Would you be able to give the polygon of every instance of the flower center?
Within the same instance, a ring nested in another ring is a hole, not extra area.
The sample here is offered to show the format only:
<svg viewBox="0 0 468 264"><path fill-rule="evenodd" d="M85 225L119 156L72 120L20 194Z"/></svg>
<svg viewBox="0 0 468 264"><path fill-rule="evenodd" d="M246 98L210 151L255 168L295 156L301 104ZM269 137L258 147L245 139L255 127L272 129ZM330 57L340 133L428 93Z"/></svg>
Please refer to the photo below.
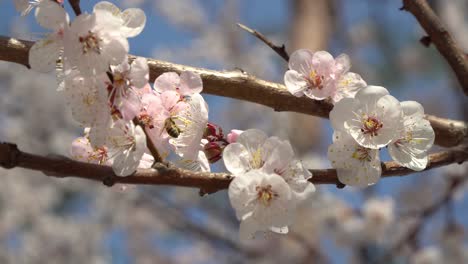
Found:
<svg viewBox="0 0 468 264"><path fill-rule="evenodd" d="M94 152L89 158L90 162L92 160L97 160L100 165L104 164L107 160L108 159L108 155L107 150L103 147L97 147Z"/></svg>
<svg viewBox="0 0 468 264"><path fill-rule="evenodd" d="M252 158L250 162L252 169L258 169L262 167L264 163L264 162L262 158L262 150L263 149L259 148L254 152L252 152Z"/></svg>
<svg viewBox="0 0 468 264"><path fill-rule="evenodd" d="M101 39L94 33L88 30L88 34L84 36L79 36L79 41L82 45L82 50L83 54L86 54L91 51L96 53L99 54L101 53L101 49L100 45Z"/></svg>
<svg viewBox="0 0 468 264"><path fill-rule="evenodd" d="M360 161L365 161L370 162L372 159L369 152L370 152L370 149L364 148L366 147L358 146L355 150L352 155L352 158L357 159Z"/></svg>
<svg viewBox="0 0 468 264"><path fill-rule="evenodd" d="M367 117L367 118L363 120L363 125L361 129L361 133L362 132L365 134L369 134L372 136L376 136L378 135L378 131L383 127L383 123L378 120L377 118L373 117Z"/></svg>
<svg viewBox="0 0 468 264"><path fill-rule="evenodd" d="M324 78L322 75L318 75L316 71L314 70L312 70L309 75L307 79L306 79L309 85L309 89L315 89L315 88L319 89L319 90L323 88L323 82Z"/></svg>
<svg viewBox="0 0 468 264"><path fill-rule="evenodd" d="M257 200L262 204L265 206L269 206L270 205L272 200L280 195L277 194L277 193L272 190L272 186L270 185L269 185L261 187L262 186L256 186L257 196Z"/></svg>

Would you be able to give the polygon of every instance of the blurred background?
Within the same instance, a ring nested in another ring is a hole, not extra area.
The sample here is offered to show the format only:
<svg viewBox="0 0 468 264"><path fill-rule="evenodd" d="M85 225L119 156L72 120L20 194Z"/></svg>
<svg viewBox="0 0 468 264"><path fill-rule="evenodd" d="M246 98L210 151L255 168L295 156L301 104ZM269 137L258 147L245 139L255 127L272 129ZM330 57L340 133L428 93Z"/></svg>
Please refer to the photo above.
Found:
<svg viewBox="0 0 468 264"><path fill-rule="evenodd" d="M238 241L238 223L224 191L200 198L196 189L152 186L148 187L118 186L110 188L80 179L58 179L46 177L40 173L20 169L0 170L0 263L314 263L443 263L468 263L464 252L466 237L463 230L468 227L466 187L460 188L454 197L430 215L408 214L411 210L421 211L435 203L445 194L449 178L467 176L468 169L466 165L454 165L409 176L388 178L365 190L346 188L339 190L334 186L319 186L316 195L301 208L288 236L268 235L245 244ZM130 53L183 64L220 70L240 68L263 79L282 83L287 64L265 45L235 25L239 22L260 31L277 44L285 44L289 53L299 48L327 50L335 56L347 52L353 64L351 71L358 73L370 84L385 86L399 100L417 100L424 105L426 113L461 120L468 120L468 102L447 64L433 46L426 48L418 41L425 34L411 14L398 10L402 5L401 0L237 0L122 0L114 3L122 7L139 7L145 10L147 22L144 32L130 41ZM22 150L44 154L53 153L67 155L73 139L81 134L81 129L71 119L53 75L38 74L17 65L0 61L0 140L17 143ZM263 129L269 134L289 139L308 168L329 168L326 151L331 141L331 129L328 121L300 114L279 113L262 106L221 97L205 95L210 107L210 121L221 125L224 130L256 128ZM468 53L468 0L429 1L463 49ZM31 15L22 18L15 10L11 0L0 0L0 34L30 40L40 39L44 34ZM90 12L97 1L81 0L82 10ZM223 171L222 162L218 162L212 170ZM384 150L381 159L389 159Z"/></svg>

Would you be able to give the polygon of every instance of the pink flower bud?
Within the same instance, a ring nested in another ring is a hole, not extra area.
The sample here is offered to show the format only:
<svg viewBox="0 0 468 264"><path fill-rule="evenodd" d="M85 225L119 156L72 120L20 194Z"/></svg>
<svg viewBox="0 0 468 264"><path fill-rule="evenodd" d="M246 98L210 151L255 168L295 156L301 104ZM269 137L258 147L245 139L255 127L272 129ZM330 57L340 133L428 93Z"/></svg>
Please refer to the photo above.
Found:
<svg viewBox="0 0 468 264"><path fill-rule="evenodd" d="M241 130L233 129L227 136L227 141L230 143L234 143L236 142L239 135L243 132L245 131Z"/></svg>

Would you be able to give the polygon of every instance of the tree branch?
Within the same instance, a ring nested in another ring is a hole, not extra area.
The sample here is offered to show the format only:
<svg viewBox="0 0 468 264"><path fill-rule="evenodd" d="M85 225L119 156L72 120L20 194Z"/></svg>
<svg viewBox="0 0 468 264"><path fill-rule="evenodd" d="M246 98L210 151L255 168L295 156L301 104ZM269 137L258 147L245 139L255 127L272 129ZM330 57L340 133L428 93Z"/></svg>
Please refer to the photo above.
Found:
<svg viewBox="0 0 468 264"><path fill-rule="evenodd" d="M420 24L428 34L431 42L435 45L437 49L446 60L454 71L464 93L468 96L468 62L463 52L455 42L453 38L443 25L440 20L429 5L426 0L403 0L403 5L402 9L407 11L414 15Z"/></svg>
<svg viewBox="0 0 468 264"><path fill-rule="evenodd" d="M273 108L276 111L289 111L307 114L324 118L328 118L333 105L327 100L321 101L313 100L307 97L295 97L288 92L284 85L263 80L244 72L236 71L217 71L176 64L152 59L148 59L150 71L150 81L154 81L156 77L165 72L175 72L179 73L186 70L199 73L203 81L204 93L227 97L256 103ZM436 134L435 144L447 147L452 147L461 144L468 139L468 126L465 122L435 117L431 115L425 116L430 122ZM30 48L34 42L16 39L0 36L0 60L12 62L28 66L28 53Z"/></svg>
<svg viewBox="0 0 468 264"><path fill-rule="evenodd" d="M178 168L171 166L167 167L162 165L151 169L138 170L132 176L124 177L120 177L115 175L111 167L81 162L77 161L61 156L42 156L20 151L15 144L7 143L0 143L0 166L7 169L18 167L39 171L41 171L48 176L61 178L74 177L102 182L106 185L111 186L116 183L129 184L154 185L168 185L199 188L201 195L211 193L228 188L233 176L227 173L217 173L195 172ZM440 152L429 155L429 163L425 170L427 170L454 163L461 163L468 160L468 146L464 146ZM339 184L335 169L327 169L325 170L310 170L314 176L309 180L315 184ZM386 162L382 164L382 177L401 176L411 174L416 172L400 166L394 162Z"/></svg>

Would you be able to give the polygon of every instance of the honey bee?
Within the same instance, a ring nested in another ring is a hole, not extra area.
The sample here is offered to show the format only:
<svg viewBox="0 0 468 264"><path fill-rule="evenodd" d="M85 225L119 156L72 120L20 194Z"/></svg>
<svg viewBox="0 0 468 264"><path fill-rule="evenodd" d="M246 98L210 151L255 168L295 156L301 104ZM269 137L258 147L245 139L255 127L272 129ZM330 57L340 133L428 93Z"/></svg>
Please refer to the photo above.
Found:
<svg viewBox="0 0 468 264"><path fill-rule="evenodd" d="M174 121L174 118L170 117L165 120L163 129L165 129L168 134L172 137L174 138L178 138L178 137L182 131L181 130L176 124ZM161 132L162 134L162 131Z"/></svg>

